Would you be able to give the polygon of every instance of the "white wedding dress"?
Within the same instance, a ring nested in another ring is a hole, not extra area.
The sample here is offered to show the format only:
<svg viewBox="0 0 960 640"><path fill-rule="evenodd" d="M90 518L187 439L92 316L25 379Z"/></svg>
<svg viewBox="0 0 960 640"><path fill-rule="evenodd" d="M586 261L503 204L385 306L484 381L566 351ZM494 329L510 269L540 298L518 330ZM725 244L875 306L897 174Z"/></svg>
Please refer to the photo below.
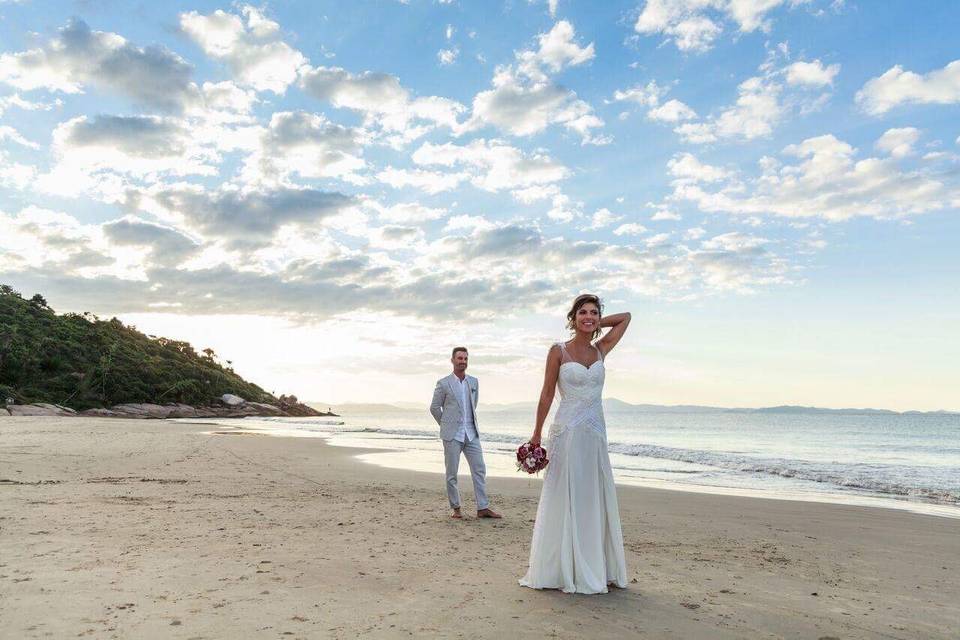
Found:
<svg viewBox="0 0 960 640"><path fill-rule="evenodd" d="M532 538L528 572L520 581L521 585L538 589L561 589L566 593L605 594L609 583L622 588L628 585L618 504L608 451L601 397L604 380L604 363L598 348L596 361L588 367L572 360L561 343L562 356L558 382L561 401L545 442L549 461L546 470Z"/></svg>

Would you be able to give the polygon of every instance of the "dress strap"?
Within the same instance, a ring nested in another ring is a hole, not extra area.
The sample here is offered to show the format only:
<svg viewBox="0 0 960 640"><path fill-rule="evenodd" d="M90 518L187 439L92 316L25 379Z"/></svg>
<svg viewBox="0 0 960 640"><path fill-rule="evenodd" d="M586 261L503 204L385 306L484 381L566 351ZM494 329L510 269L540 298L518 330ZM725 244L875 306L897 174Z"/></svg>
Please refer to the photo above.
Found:
<svg viewBox="0 0 960 640"><path fill-rule="evenodd" d="M598 360L603 361L603 354L602 352L596 344L597 343L592 344L597 351L598 355Z"/></svg>
<svg viewBox="0 0 960 640"><path fill-rule="evenodd" d="M557 342L556 345L559 346L561 353L561 364L564 364L566 362L572 361L572 358L566 349L564 342Z"/></svg>

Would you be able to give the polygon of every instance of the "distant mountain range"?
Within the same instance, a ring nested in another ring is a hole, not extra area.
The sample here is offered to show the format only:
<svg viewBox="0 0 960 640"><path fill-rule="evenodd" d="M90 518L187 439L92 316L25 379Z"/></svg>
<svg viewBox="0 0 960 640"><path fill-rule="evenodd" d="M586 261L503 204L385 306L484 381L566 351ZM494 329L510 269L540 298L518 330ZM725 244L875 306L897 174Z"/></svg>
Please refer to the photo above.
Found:
<svg viewBox="0 0 960 640"><path fill-rule="evenodd" d="M845 408L839 409L786 405L756 408L734 408L693 405L675 405L633 404L614 398L605 398L603 402L605 411L609 413L621 412L674 413L712 413L723 412L781 414L835 414L858 415L955 415L960 416L960 412L948 411L908 411L900 412L883 409L861 408ZM340 415L359 414L427 411L427 403L398 402L392 403L359 403L331 404L311 401L304 404L320 410L326 410L329 406ZM536 410L536 402L518 402L505 404L483 403L484 412Z"/></svg>

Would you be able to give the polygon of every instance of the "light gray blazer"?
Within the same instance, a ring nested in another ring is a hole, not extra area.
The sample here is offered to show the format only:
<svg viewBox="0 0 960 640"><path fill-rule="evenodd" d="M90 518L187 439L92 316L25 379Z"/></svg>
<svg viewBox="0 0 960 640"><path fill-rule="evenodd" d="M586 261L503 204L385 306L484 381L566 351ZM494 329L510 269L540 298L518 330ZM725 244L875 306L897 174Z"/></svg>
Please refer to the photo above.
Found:
<svg viewBox="0 0 960 640"><path fill-rule="evenodd" d="M474 423L479 436L479 430L476 409L478 401L478 390L479 386L477 378L466 374L466 381L469 386L469 395L473 406L468 409L461 404L460 382L453 373L437 381L430 407L430 412L440 427L440 435L442 440L452 440L458 432L465 410L472 410Z"/></svg>

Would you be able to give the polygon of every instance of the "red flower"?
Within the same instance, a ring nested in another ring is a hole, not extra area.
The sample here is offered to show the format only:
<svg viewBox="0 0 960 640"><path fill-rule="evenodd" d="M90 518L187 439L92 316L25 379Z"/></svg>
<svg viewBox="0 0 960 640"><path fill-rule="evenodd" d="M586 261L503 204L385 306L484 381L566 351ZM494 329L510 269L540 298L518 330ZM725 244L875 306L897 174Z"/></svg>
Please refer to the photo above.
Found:
<svg viewBox="0 0 960 640"><path fill-rule="evenodd" d="M534 446L529 442L520 446L517 451L517 468L531 474L537 473L545 468L549 462L546 450L541 446Z"/></svg>

